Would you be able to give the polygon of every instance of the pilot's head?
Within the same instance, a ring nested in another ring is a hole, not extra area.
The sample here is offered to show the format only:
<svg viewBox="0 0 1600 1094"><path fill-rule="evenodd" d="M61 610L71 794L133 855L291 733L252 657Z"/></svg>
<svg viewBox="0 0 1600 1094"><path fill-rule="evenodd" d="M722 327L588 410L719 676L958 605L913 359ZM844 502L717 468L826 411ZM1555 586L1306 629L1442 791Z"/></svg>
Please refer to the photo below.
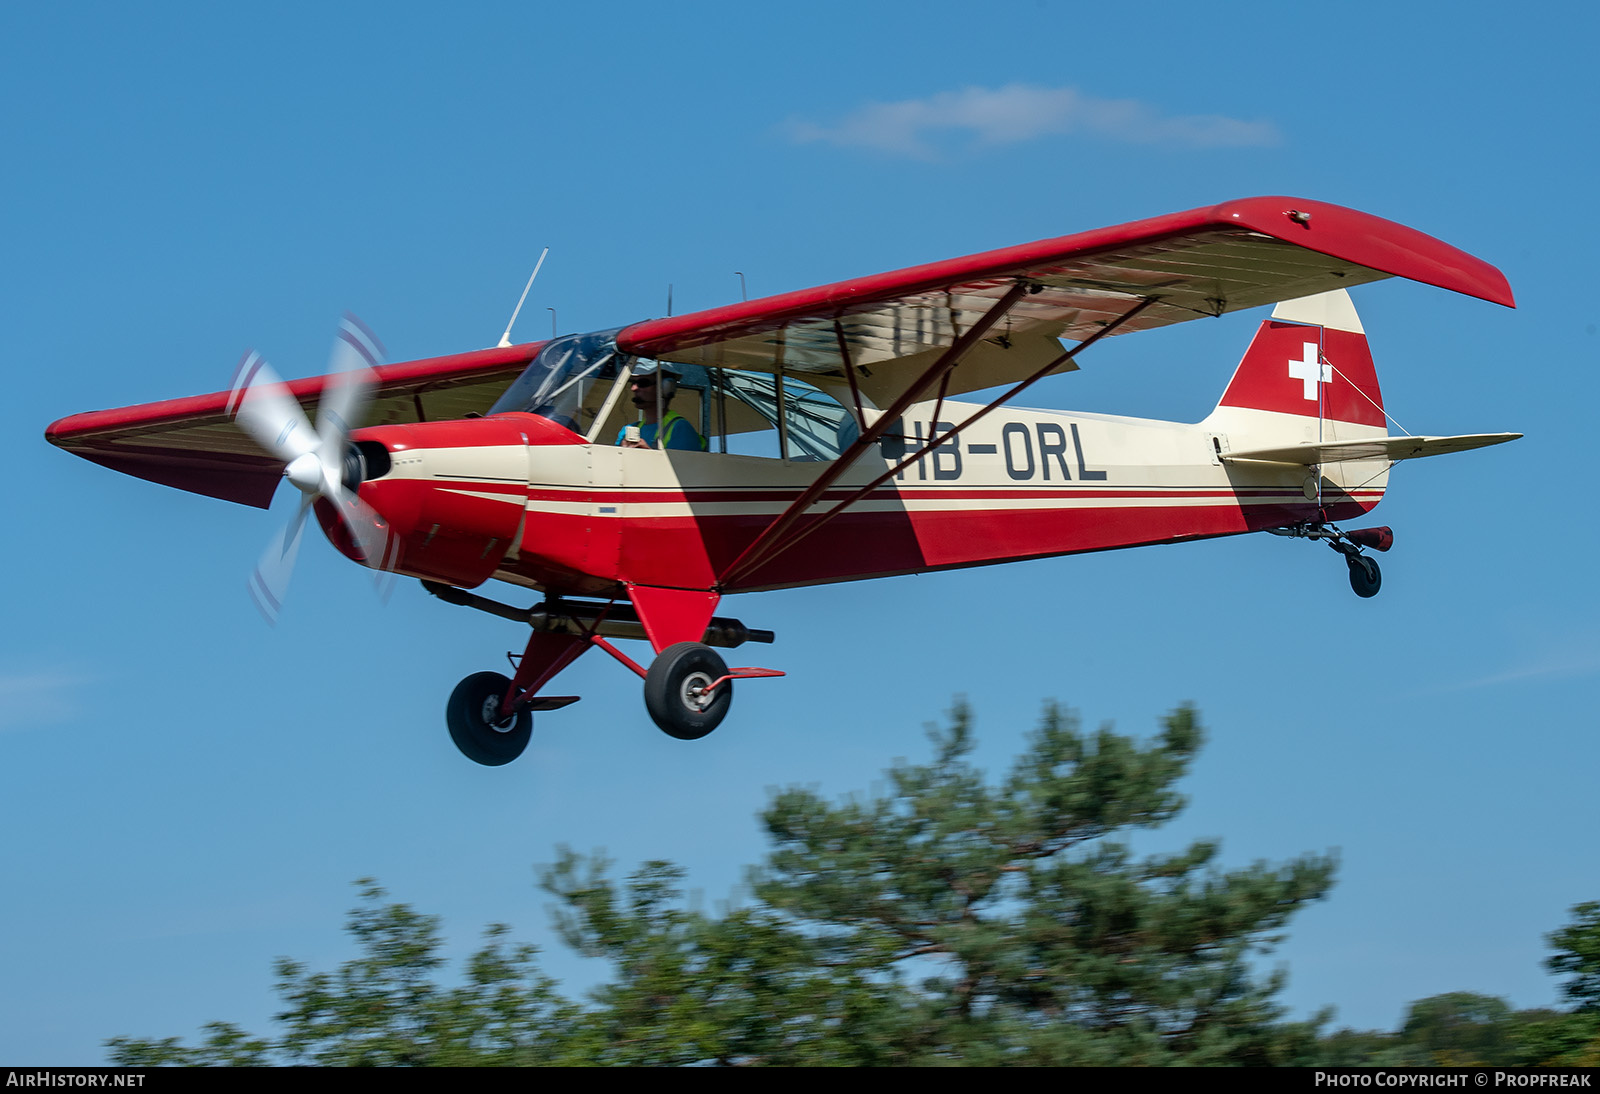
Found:
<svg viewBox="0 0 1600 1094"><path fill-rule="evenodd" d="M634 405L640 408L657 406L657 384L660 386L659 405L665 407L675 394L681 374L675 366L666 362L641 362L634 365L630 382L631 397Z"/></svg>

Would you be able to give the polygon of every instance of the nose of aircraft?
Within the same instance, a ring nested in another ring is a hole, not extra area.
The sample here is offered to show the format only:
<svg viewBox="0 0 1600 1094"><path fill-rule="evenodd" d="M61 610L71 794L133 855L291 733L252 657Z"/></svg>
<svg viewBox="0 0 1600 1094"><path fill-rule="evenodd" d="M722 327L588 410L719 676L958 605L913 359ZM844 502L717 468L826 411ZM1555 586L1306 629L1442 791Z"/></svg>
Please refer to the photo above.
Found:
<svg viewBox="0 0 1600 1094"><path fill-rule="evenodd" d="M513 545L527 497L526 446L520 432L512 424L489 418L375 427L353 431L342 468L345 485L354 489L387 531L389 561L366 559L352 535L341 526L331 508L318 504L319 521L336 548L356 561L463 587L475 586L490 577Z"/></svg>

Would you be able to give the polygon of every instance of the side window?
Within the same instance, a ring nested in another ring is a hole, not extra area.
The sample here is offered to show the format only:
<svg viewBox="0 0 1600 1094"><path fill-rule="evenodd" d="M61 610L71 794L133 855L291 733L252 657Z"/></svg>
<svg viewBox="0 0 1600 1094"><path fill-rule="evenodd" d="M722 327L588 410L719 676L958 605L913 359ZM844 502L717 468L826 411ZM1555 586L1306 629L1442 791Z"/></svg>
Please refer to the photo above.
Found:
<svg viewBox="0 0 1600 1094"><path fill-rule="evenodd" d="M831 393L792 376L717 369L688 364L674 364L680 375L669 410L692 425L707 442L708 452L816 462L831 461L859 436L859 426L853 414ZM639 418L628 393L629 374L616 375L614 390L595 420L589 434L592 443L611 444L625 426Z"/></svg>
<svg viewBox="0 0 1600 1094"><path fill-rule="evenodd" d="M720 434L719 451L801 461L832 461L860 434L854 415L829 393L791 376L716 370L713 378L713 432ZM718 422L717 410L723 411Z"/></svg>
<svg viewBox="0 0 1600 1094"><path fill-rule="evenodd" d="M673 364L680 376L675 385L675 393L667 409L693 426L700 436L709 440L708 450L716 451L715 406L709 394L714 383L709 370L701 366L686 364ZM640 419L640 412L633 404L629 389L630 373L625 372L616 378L615 390L611 392L590 434L591 442L611 445L625 426Z"/></svg>

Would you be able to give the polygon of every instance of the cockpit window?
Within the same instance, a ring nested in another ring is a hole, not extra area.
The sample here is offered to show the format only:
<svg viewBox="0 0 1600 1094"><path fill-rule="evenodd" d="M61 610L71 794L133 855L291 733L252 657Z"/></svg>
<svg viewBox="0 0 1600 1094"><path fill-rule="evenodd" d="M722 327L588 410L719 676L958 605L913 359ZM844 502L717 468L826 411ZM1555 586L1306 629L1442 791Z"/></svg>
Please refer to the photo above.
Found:
<svg viewBox="0 0 1600 1094"><path fill-rule="evenodd" d="M621 327L613 330L559 337L546 344L521 375L491 408L490 414L516 411L540 415L580 434L587 432L621 370L631 359L616 348L615 337Z"/></svg>
<svg viewBox="0 0 1600 1094"><path fill-rule="evenodd" d="M828 392L792 376L707 368L678 362L670 366L679 376L670 410L694 426L712 451L804 461L832 461L860 434L856 417ZM635 360L615 346L619 329L559 337L546 344L488 413L521 412L543 416L597 443L606 444L639 413L627 396L624 380Z"/></svg>
<svg viewBox="0 0 1600 1094"><path fill-rule="evenodd" d="M722 389L728 404L740 404L754 412L776 434L783 458L804 461L832 461L859 436L859 426L853 414L828 393L791 376L778 377L764 373L728 371L720 375ZM740 413L729 414L731 424L739 420ZM780 403L783 428L779 431Z"/></svg>

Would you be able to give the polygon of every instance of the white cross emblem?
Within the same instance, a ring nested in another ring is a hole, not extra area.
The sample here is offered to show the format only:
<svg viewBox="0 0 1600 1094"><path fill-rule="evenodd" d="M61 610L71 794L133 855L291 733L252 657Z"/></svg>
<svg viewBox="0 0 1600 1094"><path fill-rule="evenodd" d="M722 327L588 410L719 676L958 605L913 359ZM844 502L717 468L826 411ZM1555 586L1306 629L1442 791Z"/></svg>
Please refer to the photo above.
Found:
<svg viewBox="0 0 1600 1094"><path fill-rule="evenodd" d="M1304 399L1315 402L1318 398L1318 381L1327 383L1332 381L1332 370L1330 364L1324 363L1319 364L1318 344L1314 343L1303 343L1303 360L1290 359L1288 363L1288 374L1290 378L1302 380L1304 387Z"/></svg>

